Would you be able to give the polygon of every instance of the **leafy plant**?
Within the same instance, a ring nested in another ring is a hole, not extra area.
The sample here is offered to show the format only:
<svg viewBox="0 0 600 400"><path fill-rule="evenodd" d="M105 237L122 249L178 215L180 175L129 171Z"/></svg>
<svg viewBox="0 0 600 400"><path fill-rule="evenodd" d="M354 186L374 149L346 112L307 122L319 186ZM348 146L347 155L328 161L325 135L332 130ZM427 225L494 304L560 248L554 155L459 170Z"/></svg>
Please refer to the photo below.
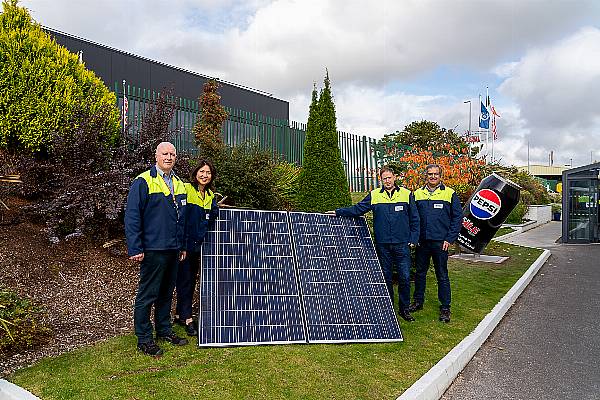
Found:
<svg viewBox="0 0 600 400"><path fill-rule="evenodd" d="M5 354L10 352L14 352L31 347L37 344L45 342L49 337L51 330L43 321L44 315L44 311L28 299L21 298L14 293L4 290L0 290L0 354Z"/></svg>
<svg viewBox="0 0 600 400"><path fill-rule="evenodd" d="M520 224L523 222L523 218L527 212L528 210L528 205L524 204L523 202L519 201L515 207L511 212L507 218L505 222L511 224Z"/></svg>
<svg viewBox="0 0 600 400"><path fill-rule="evenodd" d="M276 164L274 170L275 180L274 185L283 205L285 209L291 210L296 208L298 188L298 182L301 169L294 164L282 161L278 164Z"/></svg>

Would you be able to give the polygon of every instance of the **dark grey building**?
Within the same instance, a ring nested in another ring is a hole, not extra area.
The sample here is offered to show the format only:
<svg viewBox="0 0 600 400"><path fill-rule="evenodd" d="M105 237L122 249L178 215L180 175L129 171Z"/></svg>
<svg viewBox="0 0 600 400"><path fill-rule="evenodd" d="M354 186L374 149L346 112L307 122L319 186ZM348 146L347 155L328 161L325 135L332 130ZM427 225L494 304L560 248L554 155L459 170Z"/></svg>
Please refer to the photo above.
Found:
<svg viewBox="0 0 600 400"><path fill-rule="evenodd" d="M576 168L567 170L562 173L562 200L563 212L562 233L563 243L595 243L600 242L600 163L596 163Z"/></svg>
<svg viewBox="0 0 600 400"><path fill-rule="evenodd" d="M121 83L124 79L130 85L159 92L166 87L173 87L175 96L193 100L197 100L201 93L203 85L210 77L155 61L106 46L84 39L48 28L43 28L55 38L56 42L74 53L82 52L84 62L87 68L95 72L111 90L115 90L115 82ZM222 105L278 119L289 120L289 103L274 97L267 93L232 83L220 81L221 85L220 92Z"/></svg>

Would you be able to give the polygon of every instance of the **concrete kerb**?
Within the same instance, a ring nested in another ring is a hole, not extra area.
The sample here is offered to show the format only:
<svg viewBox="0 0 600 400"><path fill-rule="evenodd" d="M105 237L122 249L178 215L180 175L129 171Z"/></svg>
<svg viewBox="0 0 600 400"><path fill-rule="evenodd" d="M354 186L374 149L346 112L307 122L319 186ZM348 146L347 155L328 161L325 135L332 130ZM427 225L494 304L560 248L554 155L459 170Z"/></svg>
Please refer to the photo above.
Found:
<svg viewBox="0 0 600 400"><path fill-rule="evenodd" d="M2 379L0 379L0 399L3 400L41 400L29 392L12 383Z"/></svg>
<svg viewBox="0 0 600 400"><path fill-rule="evenodd" d="M551 254L549 250L544 250L524 274L469 335L466 337L443 358L409 388L396 400L438 400L475 354L501 320L508 310L527 286Z"/></svg>

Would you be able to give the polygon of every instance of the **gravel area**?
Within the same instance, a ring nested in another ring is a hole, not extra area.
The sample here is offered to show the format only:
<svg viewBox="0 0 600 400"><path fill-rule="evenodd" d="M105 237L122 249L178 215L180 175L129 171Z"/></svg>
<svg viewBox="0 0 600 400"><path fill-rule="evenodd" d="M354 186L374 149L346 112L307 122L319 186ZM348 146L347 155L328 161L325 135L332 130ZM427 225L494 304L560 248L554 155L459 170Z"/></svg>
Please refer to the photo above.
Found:
<svg viewBox="0 0 600 400"><path fill-rule="evenodd" d="M37 302L47 311L46 322L53 332L49 343L15 354L0 356L0 378L5 377L17 369L32 364L45 357L53 356L118 335L133 332L132 310L137 284L139 266L126 258L124 242L120 242L108 249L103 248L102 244L92 243L89 239L81 238L64 241L56 245L50 245L41 226L12 219L5 213L0 224L0 286Z"/></svg>

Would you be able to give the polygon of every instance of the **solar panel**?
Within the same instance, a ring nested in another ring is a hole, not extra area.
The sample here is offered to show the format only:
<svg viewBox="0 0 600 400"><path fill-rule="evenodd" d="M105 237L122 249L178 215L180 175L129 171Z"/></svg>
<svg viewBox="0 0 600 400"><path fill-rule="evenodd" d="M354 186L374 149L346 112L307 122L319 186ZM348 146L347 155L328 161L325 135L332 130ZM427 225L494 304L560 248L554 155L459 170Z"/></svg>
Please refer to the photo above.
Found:
<svg viewBox="0 0 600 400"><path fill-rule="evenodd" d="M401 341L402 336L384 280L366 222L363 218L348 218L322 214L294 213L269 211L222 209L216 222L208 232L202 247L200 275L199 346L220 346L288 343L315 343Z"/></svg>
<svg viewBox="0 0 600 400"><path fill-rule="evenodd" d="M206 235L201 254L199 331L199 346L213 346L294 343L306 343L306 338L288 223L287 212L269 212L250 210L235 210L221 209L213 228Z"/></svg>
<svg viewBox="0 0 600 400"><path fill-rule="evenodd" d="M293 241L295 246L299 276L301 297L306 317L308 342L315 343L401 341L402 337L397 318L394 311L365 219L340 217L330 215L293 212L289 214Z"/></svg>

